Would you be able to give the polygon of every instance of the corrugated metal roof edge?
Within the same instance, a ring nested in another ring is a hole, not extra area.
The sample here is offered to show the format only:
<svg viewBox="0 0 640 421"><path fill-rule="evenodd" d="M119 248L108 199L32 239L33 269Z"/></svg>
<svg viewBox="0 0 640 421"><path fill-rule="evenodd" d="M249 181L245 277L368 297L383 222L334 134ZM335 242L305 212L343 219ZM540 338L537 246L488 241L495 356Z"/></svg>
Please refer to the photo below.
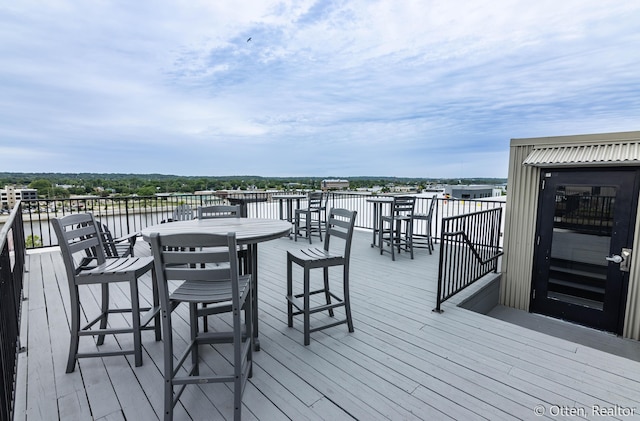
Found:
<svg viewBox="0 0 640 421"><path fill-rule="evenodd" d="M567 146L574 145L576 146L590 144L604 144L617 143L640 142L640 131L631 131L627 132L618 132L610 133L588 134L529 138L511 138L510 147L527 146L541 147L546 146Z"/></svg>
<svg viewBox="0 0 640 421"><path fill-rule="evenodd" d="M556 145L547 147L541 146L535 146L522 163L524 165L539 166L548 165L558 166L577 165L605 165L609 164L624 165L638 165L640 162L640 142L619 142L615 143L580 145Z"/></svg>

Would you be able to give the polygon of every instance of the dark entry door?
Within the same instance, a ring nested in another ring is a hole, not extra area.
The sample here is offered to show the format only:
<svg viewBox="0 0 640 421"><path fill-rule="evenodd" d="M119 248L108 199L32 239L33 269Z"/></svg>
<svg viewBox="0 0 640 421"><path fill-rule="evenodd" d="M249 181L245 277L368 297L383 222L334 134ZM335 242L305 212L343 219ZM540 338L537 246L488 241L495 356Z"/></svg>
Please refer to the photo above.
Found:
<svg viewBox="0 0 640 421"><path fill-rule="evenodd" d="M622 333L628 281L628 266L633 256L632 248L638 192L638 174L637 170L597 170L542 171L542 188L539 201L534 274L531 307L532 311L617 333Z"/></svg>

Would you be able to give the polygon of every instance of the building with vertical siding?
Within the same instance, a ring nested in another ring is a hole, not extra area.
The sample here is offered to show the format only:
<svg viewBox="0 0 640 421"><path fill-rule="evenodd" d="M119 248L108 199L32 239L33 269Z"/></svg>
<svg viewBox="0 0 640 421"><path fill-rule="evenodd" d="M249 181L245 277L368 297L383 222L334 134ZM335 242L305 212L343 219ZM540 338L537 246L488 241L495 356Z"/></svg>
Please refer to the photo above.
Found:
<svg viewBox="0 0 640 421"><path fill-rule="evenodd" d="M500 304L566 320L640 340L640 213L638 207L640 184L640 131L630 132L520 139L511 139L508 180L509 189L506 206L504 250L500 296Z"/></svg>

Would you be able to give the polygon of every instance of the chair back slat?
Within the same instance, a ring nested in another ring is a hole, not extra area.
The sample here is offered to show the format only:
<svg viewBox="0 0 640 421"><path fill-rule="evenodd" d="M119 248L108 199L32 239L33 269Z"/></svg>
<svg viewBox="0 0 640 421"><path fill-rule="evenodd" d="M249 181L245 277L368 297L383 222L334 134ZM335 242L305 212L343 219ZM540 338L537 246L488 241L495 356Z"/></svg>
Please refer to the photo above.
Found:
<svg viewBox="0 0 640 421"><path fill-rule="evenodd" d="M87 258L94 259L96 265L104 263L106 259L103 247L102 238L99 232L96 221L91 213L81 213L69 215L59 218L54 218L51 220L61 251L67 274L68 281L70 286L74 286L76 276L87 262ZM79 258L75 255L84 251L84 255Z"/></svg>
<svg viewBox="0 0 640 421"><path fill-rule="evenodd" d="M223 280L232 281L230 287L233 291L234 299L238 298L238 262L236 249L237 245L235 233L230 233L225 235L197 233L191 234L173 234L161 235L154 233L150 239L159 285L166 285L166 281L218 281ZM161 297L168 292L161 287L160 293Z"/></svg>
<svg viewBox="0 0 640 421"><path fill-rule="evenodd" d="M308 206L311 209L321 209L323 206L323 193L321 192L310 192L308 198L309 203Z"/></svg>
<svg viewBox="0 0 640 421"><path fill-rule="evenodd" d="M91 223L86 222L80 224L74 229L65 231L65 235L67 239L80 238L84 237L95 236L96 232L96 226Z"/></svg>
<svg viewBox="0 0 640 421"><path fill-rule="evenodd" d="M337 237L344 239L347 239L349 235L349 231L351 223L350 220L342 220L335 217L335 215L330 215L329 224L327 231L327 235Z"/></svg>
<svg viewBox="0 0 640 421"><path fill-rule="evenodd" d="M241 218L241 205L212 205L210 206L201 206L197 208L197 218L200 219L223 218Z"/></svg>
<svg viewBox="0 0 640 421"><path fill-rule="evenodd" d="M231 272L228 267L210 268L204 268L196 266L192 267L187 266L183 267L175 267L167 266L165 269L165 279L168 281L173 281L177 280L182 281L229 281L231 278Z"/></svg>
<svg viewBox="0 0 640 421"><path fill-rule="evenodd" d="M190 253L186 253L181 249L165 250L164 257L164 263L171 265L184 265L200 263L205 263L218 264L228 262L229 257L225 247L224 252L220 251L213 251L209 249L199 250L190 250Z"/></svg>
<svg viewBox="0 0 640 421"><path fill-rule="evenodd" d="M181 221L192 220L193 218L193 210L191 206L187 205L179 205L174 209L173 216L173 221Z"/></svg>
<svg viewBox="0 0 640 421"><path fill-rule="evenodd" d="M393 210L392 208L393 215L398 216L407 216L413 214L415 208L416 196L398 196L394 197L393 206Z"/></svg>
<svg viewBox="0 0 640 421"><path fill-rule="evenodd" d="M344 231L338 230L334 228L329 228L327 231L327 235L340 238L344 240L345 240L348 238L348 234Z"/></svg>
<svg viewBox="0 0 640 421"><path fill-rule="evenodd" d="M95 248L96 250L100 247L100 243L97 237L89 237L81 239L73 239L73 242L69 242L69 238L66 242L66 246L72 255L82 251L91 250L91 257L95 256L93 249ZM63 246L61 243L61 249Z"/></svg>
<svg viewBox="0 0 640 421"><path fill-rule="evenodd" d="M330 242L332 237L341 238L344 242L344 251L343 256L348 262L349 258L357 211L351 211L344 209L336 208L332 208L329 213L326 236L325 235L324 249L328 251L330 250Z"/></svg>
<svg viewBox="0 0 640 421"><path fill-rule="evenodd" d="M430 203L428 212L427 217L427 218L430 222L432 219L435 206L435 205L437 201L437 195L433 195Z"/></svg>

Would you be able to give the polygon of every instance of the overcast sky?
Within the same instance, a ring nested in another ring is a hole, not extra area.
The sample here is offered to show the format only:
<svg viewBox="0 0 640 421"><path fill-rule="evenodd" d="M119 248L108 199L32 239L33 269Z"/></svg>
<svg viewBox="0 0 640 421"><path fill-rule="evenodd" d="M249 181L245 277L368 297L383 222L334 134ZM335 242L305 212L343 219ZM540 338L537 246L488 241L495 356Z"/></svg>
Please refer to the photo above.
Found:
<svg viewBox="0 0 640 421"><path fill-rule="evenodd" d="M640 1L576 0L438 0L308 0L227 0L151 1L21 0L1 2L0 16L0 172L52 172L153 173L205 176L231 175L306 176L506 177L510 138L640 130Z"/></svg>

